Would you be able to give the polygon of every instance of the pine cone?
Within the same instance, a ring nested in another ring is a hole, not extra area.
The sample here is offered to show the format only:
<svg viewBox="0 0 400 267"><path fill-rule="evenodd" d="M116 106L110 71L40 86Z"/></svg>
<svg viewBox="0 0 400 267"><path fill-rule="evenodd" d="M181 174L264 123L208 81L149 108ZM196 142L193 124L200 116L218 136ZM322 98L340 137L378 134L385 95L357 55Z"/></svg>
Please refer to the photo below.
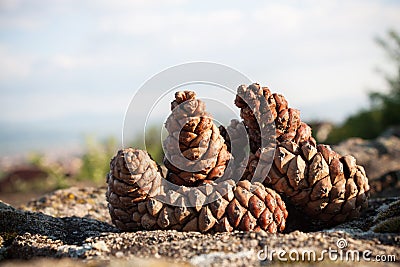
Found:
<svg viewBox="0 0 400 267"><path fill-rule="evenodd" d="M272 233L284 231L287 215L286 206L277 193L271 189L264 187L261 183L252 184L248 181L240 181L236 186L232 180L228 180L221 183L213 189L205 187L201 189L195 188L191 188L191 192L186 194L187 187L182 187L177 191L168 191L164 196L168 201L172 201L173 205L169 205L150 197L145 203L140 203L138 213L133 214L133 218L137 218L137 223L141 223L142 227L147 230L164 229L172 229L182 231L219 232L229 232L234 230L253 231L264 231ZM207 203L208 197L217 199L213 202Z"/></svg>
<svg viewBox="0 0 400 267"><path fill-rule="evenodd" d="M356 165L355 159L351 156L342 157L325 145L317 145L311 134L311 128L300 120L300 111L288 107L288 103L282 95L272 94L267 87L261 87L256 83L249 86L239 86L235 103L241 110L241 116L247 128L249 134L251 153L248 161L243 174L242 179L263 181L264 185L274 188L278 192L283 194L295 205L306 212L312 218L317 219L328 224L335 224L359 216L360 211L367 205L369 187L367 178L363 167ZM275 156L271 156L271 149L269 139L272 135L277 141ZM270 124L275 125L275 133L268 137Z"/></svg>
<svg viewBox="0 0 400 267"><path fill-rule="evenodd" d="M246 155L245 149L248 144L247 132L244 124L239 121L233 118L230 123L226 128L220 124L219 129L221 134L225 141L228 150L232 155L235 161L239 162L243 160Z"/></svg>
<svg viewBox="0 0 400 267"><path fill-rule="evenodd" d="M315 217L325 222L339 223L359 216L361 209L366 208L369 188L367 177L363 167L356 164L356 159L349 155L343 157L334 151L327 145L319 145L316 147L309 143L306 143L297 148L293 142L282 142L278 147L274 160L273 168L270 173L271 183L277 182L273 187L285 193L295 205L305 205L304 209L309 216ZM279 174L283 172L287 176L286 183L290 182L287 187L284 183ZM277 169L279 173L272 171ZM293 156L292 160L289 159Z"/></svg>
<svg viewBox="0 0 400 267"><path fill-rule="evenodd" d="M110 171L107 176L108 189L106 193L110 215L113 223L121 230L135 230L140 228L140 224L132 221L132 216L138 209L138 204L144 201L150 196L158 195L160 192L161 179L162 177L158 166L151 158L147 152L130 148L119 150L116 156L110 161Z"/></svg>
<svg viewBox="0 0 400 267"><path fill-rule="evenodd" d="M168 170L167 179L176 185L195 186L206 180L214 180L223 176L231 156L218 129L214 124L211 116L205 110L205 103L197 99L195 93L190 91L185 91L175 93L175 99L171 104L172 113L168 118L166 122L166 128L169 134L164 142L165 154L164 163Z"/></svg>
<svg viewBox="0 0 400 267"><path fill-rule="evenodd" d="M288 107L288 103L284 96L276 93L272 94L268 87L261 87L258 83L253 83L247 87L244 85L239 86L234 104L241 109L241 117L248 130L251 152L255 153L259 148L267 146L262 144L262 140L266 144L272 143L271 138L273 138L280 142L288 140L297 143L306 141L315 144L315 141L311 134L311 128L305 123L300 121L300 114L299 110L293 109ZM275 132L270 131L275 127ZM271 126L272 122L275 124Z"/></svg>
<svg viewBox="0 0 400 267"><path fill-rule="evenodd" d="M285 195L291 203L305 211L311 218L320 220L326 224L336 224L359 216L362 209L366 208L368 203L368 194L369 188L368 181L363 167L356 164L355 158L351 156L341 156L335 152L327 145L322 145L314 146L308 142L298 145L294 142L290 141L286 141L278 144L271 168L268 175L265 174L271 165L271 158L265 158L259 150L254 154L250 158L246 174L248 175L247 179L250 179L257 164L260 164L260 171L258 175L265 177L264 184Z"/></svg>
<svg viewBox="0 0 400 267"><path fill-rule="evenodd" d="M251 231L264 231L273 233L284 230L287 216L287 211L284 203L276 192L258 183L252 184L248 181L240 181L236 186L232 179L216 184L212 182L204 184L197 188L181 186L176 191L170 190L164 193L163 181L155 163L146 152L140 150L126 149L120 151L112 160L110 165L111 169L107 180L108 184L107 199L109 203L109 210L114 224L120 229L125 231L140 230L172 229L184 231L217 232L238 230ZM138 185L145 185L144 189Z"/></svg>

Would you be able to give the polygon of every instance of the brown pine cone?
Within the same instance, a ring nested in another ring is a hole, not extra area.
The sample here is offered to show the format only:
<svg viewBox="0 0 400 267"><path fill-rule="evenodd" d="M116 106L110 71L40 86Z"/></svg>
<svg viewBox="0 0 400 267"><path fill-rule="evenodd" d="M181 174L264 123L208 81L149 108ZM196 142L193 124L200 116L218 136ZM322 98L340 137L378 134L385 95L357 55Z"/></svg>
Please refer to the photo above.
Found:
<svg viewBox="0 0 400 267"><path fill-rule="evenodd" d="M276 93L272 94L268 87L261 87L258 83L253 83L247 87L244 85L239 86L234 104L241 109L241 117L248 130L251 152L255 153L259 148L267 146L262 144L262 140L266 144L272 143L271 138L279 142L288 140L297 143L305 141L315 144L315 140L311 135L311 128L305 123L300 121L300 114L299 110L293 109L288 107L288 103L284 96ZM275 132L271 131L275 126Z"/></svg>
<svg viewBox="0 0 400 267"><path fill-rule="evenodd" d="M205 103L197 99L195 93L190 91L185 91L175 93L175 99L171 104L171 109L172 113L168 118L165 125L169 134L164 143L165 154L164 163L168 170L167 180L177 185L195 186L201 183L205 180L214 180L223 176L231 156L218 129L214 124L211 116L205 110Z"/></svg>
<svg viewBox="0 0 400 267"><path fill-rule="evenodd" d="M232 119L230 123L226 128L220 124L219 128L220 132L225 141L228 150L232 155L235 161L242 161L246 155L245 149L248 144L247 132L245 127L243 123L236 119Z"/></svg>
<svg viewBox="0 0 400 267"><path fill-rule="evenodd" d="M172 229L182 231L219 232L229 232L234 230L253 231L264 231L272 233L284 231L287 215L286 206L277 193L271 189L265 187L259 183L252 184L248 181L240 181L236 186L232 180L228 180L221 183L213 189L208 192L206 188L191 188L191 193L185 194L187 187L183 187L176 191L169 190L164 196L172 205L166 204L161 201L154 198L149 198L146 202L139 204L139 211L132 216L145 230L166 229ZM207 203L208 197L217 198L213 202Z"/></svg>
<svg viewBox="0 0 400 267"><path fill-rule="evenodd" d="M311 134L311 128L300 120L300 111L288 107L288 103L282 95L272 94L267 87L261 87L256 83L247 87L243 85L238 88L235 104L241 109L241 116L247 128L249 135L251 152L248 163L240 167L245 168L242 178L253 181L260 181L288 197L291 203L304 210L311 217L332 224L341 222L359 216L360 210L366 206L369 188L368 181L364 170L361 166L357 166L353 157L349 156L342 157L325 145L317 145ZM271 156L271 144L270 139L272 135L276 138L277 146L275 150L275 156ZM275 127L275 134L269 135L266 129L270 128L271 122Z"/></svg>
<svg viewBox="0 0 400 267"><path fill-rule="evenodd" d="M119 150L116 156L110 161L110 171L107 176L108 189L106 193L110 215L113 223L121 230L132 230L139 229L140 225L132 220L132 214L138 210L138 203L145 201L148 196L154 196L159 194L162 177L158 166L151 158L148 153L142 150L136 150L128 147L127 149Z"/></svg>
<svg viewBox="0 0 400 267"><path fill-rule="evenodd" d="M299 145L291 141L286 141L278 144L271 169L269 170L271 163L271 158L265 158L258 149L256 154L251 155L248 167L245 173L247 179L251 179L254 173L254 169L258 166L260 170L258 175L265 177L264 184L285 195L291 203L303 210L312 218L319 220L329 225L339 223L359 216L362 209L367 208L369 191L368 179L362 166L356 165L356 161L354 157L350 156L341 156L335 152L327 145L321 145L315 146L307 142ZM265 174L268 170L270 174Z"/></svg>
<svg viewBox="0 0 400 267"><path fill-rule="evenodd" d="M252 184L248 181L240 181L236 186L232 179L216 184L212 182L203 185L197 188L181 186L176 190L164 190L163 181L155 163L143 150L125 149L120 151L112 160L110 165L111 169L107 179L108 185L107 198L110 213L113 223L120 229L124 231L141 230L172 229L184 231L217 232L238 230L251 231L264 231L273 233L284 230L287 216L287 212L285 204L277 193L259 183ZM142 189L140 185L146 186Z"/></svg>

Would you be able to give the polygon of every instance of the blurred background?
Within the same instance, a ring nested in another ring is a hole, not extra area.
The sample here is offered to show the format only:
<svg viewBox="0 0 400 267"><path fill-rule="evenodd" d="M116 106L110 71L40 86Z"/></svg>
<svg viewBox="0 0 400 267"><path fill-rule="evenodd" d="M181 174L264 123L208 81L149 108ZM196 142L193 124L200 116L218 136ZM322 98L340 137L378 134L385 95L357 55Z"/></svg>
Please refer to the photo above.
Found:
<svg viewBox="0 0 400 267"><path fill-rule="evenodd" d="M13 203L20 203L35 194L78 184L103 185L110 158L121 145L122 126L125 112L133 95L147 79L166 68L181 63L195 61L209 61L225 64L246 74L250 79L286 96L291 106L300 110L302 118L313 126L315 136L321 142L337 144L351 137L374 139L386 131L399 132L400 114L400 2L395 0L263 1L211 1L167 0L98 1L46 0L31 1L17 0L0 0L0 198ZM160 162L162 155L157 124L163 122L154 122L155 126L146 137L151 145L148 150ZM138 135L132 137L132 146L140 139L142 129L138 129Z"/></svg>

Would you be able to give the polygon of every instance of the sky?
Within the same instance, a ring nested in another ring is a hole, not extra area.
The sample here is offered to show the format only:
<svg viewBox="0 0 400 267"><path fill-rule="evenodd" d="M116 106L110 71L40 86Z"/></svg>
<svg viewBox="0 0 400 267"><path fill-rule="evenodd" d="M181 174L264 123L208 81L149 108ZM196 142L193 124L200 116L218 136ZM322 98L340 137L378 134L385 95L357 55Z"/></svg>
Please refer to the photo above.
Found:
<svg viewBox="0 0 400 267"><path fill-rule="evenodd" d="M110 135L120 137L125 112L134 94L148 79L166 68L187 62L201 61L214 62L226 65L243 73L253 81L269 87L272 91L284 94L292 107L300 109L303 120L326 120L339 123L349 115L362 108L368 107L368 91L385 91L385 84L381 76L375 71L377 67L391 69L384 53L374 40L377 36L384 37L388 29L400 30L400 1L374 0L237 1L141 0L126 1L52 0L25 1L21 0L0 0L0 154L19 153L24 150L54 147L80 146L79 142L86 133L102 137Z"/></svg>

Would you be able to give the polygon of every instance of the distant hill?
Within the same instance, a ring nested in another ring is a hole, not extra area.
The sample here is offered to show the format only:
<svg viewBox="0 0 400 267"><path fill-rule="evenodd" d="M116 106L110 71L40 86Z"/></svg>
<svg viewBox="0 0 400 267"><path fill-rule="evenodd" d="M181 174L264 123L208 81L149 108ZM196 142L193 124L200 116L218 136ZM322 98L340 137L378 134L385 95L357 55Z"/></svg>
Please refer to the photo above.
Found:
<svg viewBox="0 0 400 267"><path fill-rule="evenodd" d="M53 149L57 149L68 152L74 152L79 150L83 144L85 135L90 135L99 138L104 138L110 136L115 136L121 138L123 115L116 114L108 115L82 114L67 117L31 122L16 122L0 121L0 156L19 154L33 151L40 152L46 152Z"/></svg>

